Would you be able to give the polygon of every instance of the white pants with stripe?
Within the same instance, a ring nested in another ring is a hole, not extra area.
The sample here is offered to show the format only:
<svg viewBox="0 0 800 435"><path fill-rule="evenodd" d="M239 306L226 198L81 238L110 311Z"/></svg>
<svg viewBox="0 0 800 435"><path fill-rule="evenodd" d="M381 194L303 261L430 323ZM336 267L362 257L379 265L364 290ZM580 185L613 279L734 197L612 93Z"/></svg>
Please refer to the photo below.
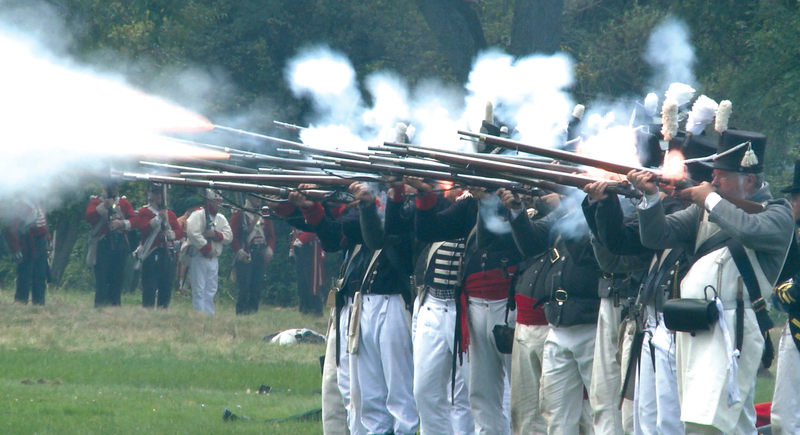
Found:
<svg viewBox="0 0 800 435"><path fill-rule="evenodd" d="M617 358L620 333L621 307L614 307L613 298L601 298L597 324L592 371L591 386L589 390L589 395L592 411L594 429L595 435L620 435L624 434L621 411L618 406L621 388L621 366Z"/></svg>
<svg viewBox="0 0 800 435"><path fill-rule="evenodd" d="M542 381L542 411L548 427L548 435L574 435L587 432L580 429L584 404L583 395L590 387L596 330L596 324L552 327L545 342Z"/></svg>
<svg viewBox="0 0 800 435"><path fill-rule="evenodd" d="M800 352L794 342L788 323L784 326L780 340L777 361L777 372L775 380L775 387L771 411L771 420L773 435L800 434Z"/></svg>
<svg viewBox="0 0 800 435"><path fill-rule="evenodd" d="M465 380L469 375L469 362L465 359L463 365L456 365L454 400L451 404L451 382L456 314L455 300L442 300L428 295L422 306L415 304L414 326L414 394L420 418L420 431L422 435L474 435L474 422L469 405L468 389Z"/></svg>
<svg viewBox="0 0 800 435"><path fill-rule="evenodd" d="M360 330L361 335L358 353L353 359L357 361L357 369L361 400L361 421L368 434L381 434L412 435L416 433L419 420L413 394L413 363L410 317L406 309L405 303L401 295L385 295L369 294L363 296Z"/></svg>
<svg viewBox="0 0 800 435"><path fill-rule="evenodd" d="M657 325L654 317L654 313L650 313L643 342L636 386L635 401L635 435L684 435L684 426L680 419L680 406L677 385L677 369L675 357L675 345L672 332L667 329L663 322L663 315L659 315L659 319Z"/></svg>
<svg viewBox="0 0 800 435"><path fill-rule="evenodd" d="M347 424L347 413L342 395L337 384L336 349L336 334L335 313L332 312L327 337L325 357L322 374L322 383L321 387L322 395L322 423L324 435L345 435L348 433Z"/></svg>
<svg viewBox="0 0 800 435"><path fill-rule="evenodd" d="M340 343L341 344L339 365L337 369L337 382L347 414L347 425L351 435L366 435L367 433L361 422L361 415L360 396L356 358L347 352L348 331L350 310L352 306L352 298L348 298L345 305L342 309L340 316L339 326Z"/></svg>
<svg viewBox="0 0 800 435"><path fill-rule="evenodd" d="M540 399L544 344L550 328L548 325L523 325L518 323L515 328L514 343L512 354L510 400L512 432L516 435L534 435L546 433L546 424L541 414Z"/></svg>
<svg viewBox="0 0 800 435"><path fill-rule="evenodd" d="M210 314L215 314L214 297L218 288L218 272L219 266L217 257L209 259L199 254L192 257L189 269L189 276L192 289L192 299L194 310Z"/></svg>
<svg viewBox="0 0 800 435"><path fill-rule="evenodd" d="M469 359L471 363L469 381L469 400L475 422L475 433L481 435L507 435L510 431L510 423L507 409L504 405L504 399L510 395L506 389L511 366L511 355L498 352L492 331L495 325L504 323L507 300L491 300L479 298L469 298L468 317L470 340L468 351ZM508 314L509 326L515 326L515 310Z"/></svg>

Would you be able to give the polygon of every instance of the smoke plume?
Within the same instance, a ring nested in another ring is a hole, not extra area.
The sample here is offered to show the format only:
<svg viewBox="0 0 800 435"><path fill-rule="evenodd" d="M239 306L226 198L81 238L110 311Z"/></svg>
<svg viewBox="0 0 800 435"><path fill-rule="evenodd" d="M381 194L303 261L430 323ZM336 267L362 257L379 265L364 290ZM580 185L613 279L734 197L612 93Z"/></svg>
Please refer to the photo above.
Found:
<svg viewBox="0 0 800 435"><path fill-rule="evenodd" d="M657 25L654 29L649 38L644 58L654 71L651 85L661 96L671 83L680 82L696 88L696 81L693 70L696 59L694 48L691 43L689 29L685 22L670 16Z"/></svg>
<svg viewBox="0 0 800 435"><path fill-rule="evenodd" d="M0 7L0 49L4 65L0 72L0 95L4 96L0 109L0 140L4 147L4 157L0 162L0 172L3 178L0 195L7 197L23 194L27 197L55 199L63 192L78 188L83 175L107 174L111 165L119 169L145 155L167 156L188 151L187 147L165 139L159 135L165 132L204 130L210 127L204 119L165 101L145 94L129 85L122 75L104 72L71 59L67 54L71 37L53 9L40 2L26 2L24 7Z"/></svg>
<svg viewBox="0 0 800 435"><path fill-rule="evenodd" d="M493 50L481 54L476 60L466 86L460 89L434 80L423 81L413 88L402 78L389 71L374 72L364 78L366 97L360 94L355 70L344 56L326 47L315 47L304 50L291 61L286 71L286 77L295 96L310 98L315 111L309 128L301 133L302 140L308 145L353 150L362 150L386 140L394 140L396 123L401 122L414 125L416 132L413 142L420 145L451 150L474 151L473 143L461 140L455 132L459 129L479 130L487 101L495 106L496 121L517 129L521 138L547 146L556 144L569 117L573 104L566 90L573 82L572 61L563 54L552 56L533 56L516 60L512 56Z"/></svg>

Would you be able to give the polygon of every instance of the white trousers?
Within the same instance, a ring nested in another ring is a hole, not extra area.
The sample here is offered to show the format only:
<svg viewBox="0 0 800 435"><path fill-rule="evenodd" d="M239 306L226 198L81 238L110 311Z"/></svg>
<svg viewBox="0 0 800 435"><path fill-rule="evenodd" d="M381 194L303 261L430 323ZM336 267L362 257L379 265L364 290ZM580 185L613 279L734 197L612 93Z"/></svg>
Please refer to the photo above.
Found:
<svg viewBox="0 0 800 435"><path fill-rule="evenodd" d="M332 309L331 317L335 317L329 323L326 346L325 358L322 373L322 383L321 387L322 395L322 423L324 435L345 435L348 433L347 426L347 414L343 399L337 384L336 349L336 333L335 314Z"/></svg>
<svg viewBox="0 0 800 435"><path fill-rule="evenodd" d="M541 403L543 416L547 424L549 435L577 435L580 431L581 416L583 409L583 391L590 388L596 331L596 324L588 324L563 327L552 327L545 342L542 381L542 399Z"/></svg>
<svg viewBox="0 0 800 435"><path fill-rule="evenodd" d="M209 259L199 254L192 258L189 269L189 276L192 289L192 299L194 310L210 314L216 313L213 300L218 288L218 260L216 257Z"/></svg>
<svg viewBox="0 0 800 435"><path fill-rule="evenodd" d="M677 369L675 357L675 345L672 332L667 329L663 322L663 315L659 315L658 324L651 314L649 317L643 342L636 386L634 420L635 418L635 435L684 435L684 426L680 419L680 406L677 385Z"/></svg>
<svg viewBox="0 0 800 435"><path fill-rule="evenodd" d="M546 433L546 424L541 414L540 403L540 394L544 344L550 328L548 325L524 325L517 323L515 330L515 340L512 354L510 400L512 432L516 435L538 435Z"/></svg>
<svg viewBox="0 0 800 435"><path fill-rule="evenodd" d="M361 396L361 421L368 434L392 434L400 435L415 434L419 421L413 394L413 363L410 319L401 295L381 295L371 294L363 296L360 330L361 334L358 354L353 359L357 360L357 370Z"/></svg>
<svg viewBox="0 0 800 435"><path fill-rule="evenodd" d="M596 435L620 435L624 434L621 411L618 406L621 388L621 367L620 362L617 358L620 339L620 324L622 307L614 307L613 298L602 298L599 310L596 333L592 369L591 385L589 391L589 395L592 411L594 431Z"/></svg>
<svg viewBox="0 0 800 435"><path fill-rule="evenodd" d="M784 327L780 339L777 362L777 372L775 380L775 387L771 411L771 422L773 435L800 434L800 352L794 342L788 323Z"/></svg>
<svg viewBox="0 0 800 435"><path fill-rule="evenodd" d="M337 369L337 382L347 414L347 427L352 435L366 435L366 431L361 422L360 390L359 387L357 365L357 359L349 354L347 350L348 331L350 310L352 307L352 298L348 298L345 305L342 309L339 324L340 326L339 331L341 344L339 365Z"/></svg>
<svg viewBox="0 0 800 435"><path fill-rule="evenodd" d="M508 415L504 408L505 387L511 366L511 355L501 354L497 349L492 331L495 325L504 323L507 300L491 300L479 298L470 298L468 306L468 319L470 339L468 354L471 365L469 379L469 402L475 422L475 433L481 435L508 435L510 431L510 424ZM515 312L511 311L508 317L510 327L515 325Z"/></svg>
<svg viewBox="0 0 800 435"><path fill-rule="evenodd" d="M755 423L756 419L754 404L755 385L756 379L754 375L752 385L749 393L747 397L743 399L744 405L742 412L739 414L739 418L733 431L728 434L724 434L718 429L709 425L702 425L691 423L685 423L685 435L756 435Z"/></svg>
<svg viewBox="0 0 800 435"><path fill-rule="evenodd" d="M474 435L474 422L469 405L468 390L465 380L469 372L469 363L465 360L463 365L456 365L456 384L454 401L451 405L451 382L456 314L455 300L441 300L428 295L422 306L415 304L414 323L414 395L420 419L420 431L422 435Z"/></svg>

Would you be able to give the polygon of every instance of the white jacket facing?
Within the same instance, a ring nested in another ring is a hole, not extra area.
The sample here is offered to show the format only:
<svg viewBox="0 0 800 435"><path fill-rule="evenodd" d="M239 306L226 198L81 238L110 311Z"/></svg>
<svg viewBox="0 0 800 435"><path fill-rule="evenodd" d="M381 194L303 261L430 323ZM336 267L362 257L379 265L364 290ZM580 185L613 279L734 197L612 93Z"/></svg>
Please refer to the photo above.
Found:
<svg viewBox="0 0 800 435"><path fill-rule="evenodd" d="M191 213L187 221L187 239L194 249L192 255L197 255L198 252L203 255L209 252L213 252L213 257L217 258L221 255L223 247L231 242L233 237L231 229L227 219L222 213L217 213L211 220L211 226L207 225L206 211L205 208L201 208ZM215 237L208 239L203 235L206 229L213 229L216 233Z"/></svg>

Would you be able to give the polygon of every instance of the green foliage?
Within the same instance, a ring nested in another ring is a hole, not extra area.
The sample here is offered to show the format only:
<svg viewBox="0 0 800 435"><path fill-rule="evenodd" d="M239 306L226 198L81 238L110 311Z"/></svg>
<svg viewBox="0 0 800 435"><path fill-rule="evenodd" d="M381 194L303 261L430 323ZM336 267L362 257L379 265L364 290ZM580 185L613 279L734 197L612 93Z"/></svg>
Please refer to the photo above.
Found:
<svg viewBox="0 0 800 435"><path fill-rule="evenodd" d="M695 73L700 83L698 94L704 93L717 101L727 99L733 101L733 112L729 127L762 132L768 137L766 172L774 194L790 181L794 157L798 154L800 107L795 102L800 96L800 75L797 71L797 60L800 55L800 14L797 3L776 0L764 1L739 1L728 0L711 2L698 1L676 2L657 1L626 4L615 14L610 15L571 11L565 24L565 50L577 59L577 83L574 91L580 102L587 102L599 96L641 96L645 90L643 86L649 72L641 56L645 48L650 30L663 18L671 14L686 21L690 29L697 59ZM616 1L595 2L597 7L615 11Z"/></svg>

